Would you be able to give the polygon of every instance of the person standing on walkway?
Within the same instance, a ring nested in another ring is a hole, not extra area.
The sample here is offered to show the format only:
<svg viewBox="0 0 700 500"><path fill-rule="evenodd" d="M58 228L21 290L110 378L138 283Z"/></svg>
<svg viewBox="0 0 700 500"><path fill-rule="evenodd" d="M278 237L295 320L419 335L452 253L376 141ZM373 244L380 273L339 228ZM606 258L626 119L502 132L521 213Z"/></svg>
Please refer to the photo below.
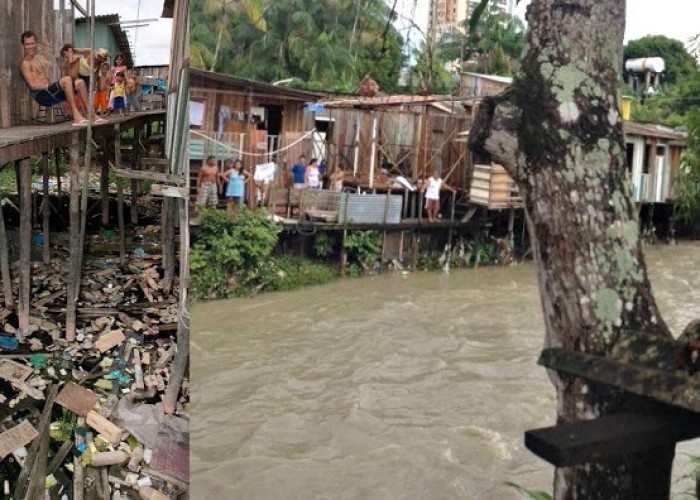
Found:
<svg viewBox="0 0 700 500"><path fill-rule="evenodd" d="M206 206L211 206L216 207L218 204L219 177L217 161L214 156L209 156L199 169L196 186L198 195L197 200L197 206L201 207Z"/></svg>
<svg viewBox="0 0 700 500"><path fill-rule="evenodd" d="M440 177L439 171L435 170L432 175L423 185L421 189L421 193L425 193L426 201L426 209L429 222L437 221L440 207L440 193L441 189L445 189L454 193L456 190L445 183Z"/></svg>
<svg viewBox="0 0 700 500"><path fill-rule="evenodd" d="M220 177L227 183L226 194L227 204L229 212L234 218L238 216L240 208L245 195L245 183L249 177L249 173L243 171L243 164L241 160L237 159L233 163L232 167L223 173Z"/></svg>
<svg viewBox="0 0 700 500"><path fill-rule="evenodd" d="M306 158L304 155L300 155L298 160L294 164L292 167L292 187L295 189L303 189L305 184L306 164Z"/></svg>
<svg viewBox="0 0 700 500"><path fill-rule="evenodd" d="M318 167L316 158L312 158L309 162L306 168L305 177L304 183L307 188L316 189L321 189L322 185L321 175Z"/></svg>

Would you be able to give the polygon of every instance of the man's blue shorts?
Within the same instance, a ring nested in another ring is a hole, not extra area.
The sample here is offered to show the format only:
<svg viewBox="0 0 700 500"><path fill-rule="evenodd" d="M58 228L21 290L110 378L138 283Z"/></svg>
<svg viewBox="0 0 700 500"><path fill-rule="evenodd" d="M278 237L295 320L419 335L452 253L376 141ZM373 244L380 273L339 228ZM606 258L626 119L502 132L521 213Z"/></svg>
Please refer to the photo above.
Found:
<svg viewBox="0 0 700 500"><path fill-rule="evenodd" d="M50 85L46 88L32 91L32 96L37 103L42 106L52 106L66 100L65 94L61 88L58 81Z"/></svg>

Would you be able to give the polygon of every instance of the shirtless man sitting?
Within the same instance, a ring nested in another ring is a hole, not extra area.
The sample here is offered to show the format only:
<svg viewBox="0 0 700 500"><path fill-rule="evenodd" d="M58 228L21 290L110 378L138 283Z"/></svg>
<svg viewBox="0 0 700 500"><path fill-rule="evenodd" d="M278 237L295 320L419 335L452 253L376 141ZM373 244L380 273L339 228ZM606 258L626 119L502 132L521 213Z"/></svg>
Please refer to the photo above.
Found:
<svg viewBox="0 0 700 500"><path fill-rule="evenodd" d="M26 31L20 36L24 51L24 55L20 64L20 71L31 92L32 96L37 103L43 106L52 106L66 100L70 106L74 125L85 125L89 122L80 112L76 105L76 92L84 103L88 102L87 89L83 80L78 78L75 82L70 76L64 76L54 83L50 83L41 63L36 57L37 51L37 44L36 35L31 31Z"/></svg>

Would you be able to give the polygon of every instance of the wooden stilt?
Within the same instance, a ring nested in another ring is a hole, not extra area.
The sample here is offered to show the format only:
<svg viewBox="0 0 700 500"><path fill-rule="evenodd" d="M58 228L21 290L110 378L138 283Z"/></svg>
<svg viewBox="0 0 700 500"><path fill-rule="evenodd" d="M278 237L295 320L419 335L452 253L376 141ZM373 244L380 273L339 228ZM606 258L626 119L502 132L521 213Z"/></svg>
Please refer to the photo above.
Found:
<svg viewBox="0 0 700 500"><path fill-rule="evenodd" d="M171 415L176 409L177 398L179 394L189 360L190 330L188 305L189 259L188 251L190 244L187 228L188 220L188 200L181 200L177 199L174 203L179 210L180 237L181 257L182 261L180 267L180 298L178 315L179 319L177 333L177 354L172 366L171 376L163 400L164 412Z"/></svg>
<svg viewBox="0 0 700 500"><path fill-rule="evenodd" d="M42 155L43 196L43 202L42 206L43 218L43 262L47 265L50 261L50 203L49 184L50 177L49 166L49 157L47 153Z"/></svg>
<svg viewBox="0 0 700 500"><path fill-rule="evenodd" d="M399 246L399 251L398 258L399 262L403 263L403 257L404 237L404 231L400 231Z"/></svg>
<svg viewBox="0 0 700 500"><path fill-rule="evenodd" d="M31 249L32 227L31 181L31 163L29 158L19 161L19 177L20 181L18 187L20 198L20 240L19 244L20 258L20 278L18 312L19 322L19 328L27 328L29 325L29 312L31 281Z"/></svg>
<svg viewBox="0 0 700 500"><path fill-rule="evenodd" d="M347 262L347 250L346 246L347 230L343 230L342 240L341 244L340 267L340 272L341 276L344 276L346 272Z"/></svg>
<svg viewBox="0 0 700 500"><path fill-rule="evenodd" d="M109 224L109 161L110 156L109 151L109 146L112 142L106 137L104 146L105 152L101 166L100 188L101 204L102 208L101 221L103 227L107 227Z"/></svg>
<svg viewBox="0 0 700 500"><path fill-rule="evenodd" d="M120 258L120 262L122 265L126 264L125 232L124 221L124 200L123 187L121 179L117 179L117 191L118 213L118 226L119 236ZM121 169L121 149L119 124L115 125L114 147L115 169Z"/></svg>
<svg viewBox="0 0 700 500"><path fill-rule="evenodd" d="M60 156L61 152L60 149L55 149L54 152L55 169L57 184L57 190L59 194L62 192L62 186L60 170Z"/></svg>
<svg viewBox="0 0 700 500"><path fill-rule="evenodd" d="M176 215L175 211L177 208L175 199L170 197L165 197L163 202L161 226L162 236L161 246L162 248L164 275L163 284L163 291L166 295L171 293L174 280L175 266L175 222Z"/></svg>
<svg viewBox="0 0 700 500"><path fill-rule="evenodd" d="M70 189L69 214L69 248L70 253L68 269L67 284L66 327L66 339L74 342L76 334L76 313L77 299L80 285L78 268L81 264L80 259L81 254L80 243L80 191L79 187L80 157L78 144L72 144L69 149L69 167Z"/></svg>
<svg viewBox="0 0 700 500"><path fill-rule="evenodd" d="M167 388L163 398L163 409L166 414L171 414L175 412L177 403L177 399L181 388L189 359L189 313L181 307L178 324L177 337L177 353L171 367L171 373ZM182 304L186 304L186 290L184 289L180 292L184 295Z"/></svg>
<svg viewBox="0 0 700 500"><path fill-rule="evenodd" d="M418 242L416 230L415 229L411 231L411 270L415 272L417 265Z"/></svg>
<svg viewBox="0 0 700 500"><path fill-rule="evenodd" d="M4 214L1 202L0 205L0 268L1 274L5 308L10 309L14 309L15 304L14 302L12 284L12 280L10 272L8 243L4 219Z"/></svg>
<svg viewBox="0 0 700 500"><path fill-rule="evenodd" d="M509 214L508 225L508 237L510 249L511 251L514 247L514 229L515 213L515 209L511 206Z"/></svg>
<svg viewBox="0 0 700 500"><path fill-rule="evenodd" d="M131 179L131 205L130 216L131 224L135 226L138 224L138 201L141 181L138 179ZM138 170L140 165L141 147L141 127L137 125L134 129L134 134L132 150L132 168Z"/></svg>

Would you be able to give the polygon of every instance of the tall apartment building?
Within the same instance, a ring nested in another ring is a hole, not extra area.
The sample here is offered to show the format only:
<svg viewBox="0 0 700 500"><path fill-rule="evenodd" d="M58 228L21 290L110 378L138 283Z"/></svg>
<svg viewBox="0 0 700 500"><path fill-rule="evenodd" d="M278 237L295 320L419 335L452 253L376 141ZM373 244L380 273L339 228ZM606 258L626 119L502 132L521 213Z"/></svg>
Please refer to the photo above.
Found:
<svg viewBox="0 0 700 500"><path fill-rule="evenodd" d="M430 33L434 28L438 37L442 33L450 28L462 29L461 24L467 19L469 19L474 9L478 4L479 0L431 0L430 5L428 29ZM495 6L512 15L515 13L515 0L490 0L489 4Z"/></svg>

